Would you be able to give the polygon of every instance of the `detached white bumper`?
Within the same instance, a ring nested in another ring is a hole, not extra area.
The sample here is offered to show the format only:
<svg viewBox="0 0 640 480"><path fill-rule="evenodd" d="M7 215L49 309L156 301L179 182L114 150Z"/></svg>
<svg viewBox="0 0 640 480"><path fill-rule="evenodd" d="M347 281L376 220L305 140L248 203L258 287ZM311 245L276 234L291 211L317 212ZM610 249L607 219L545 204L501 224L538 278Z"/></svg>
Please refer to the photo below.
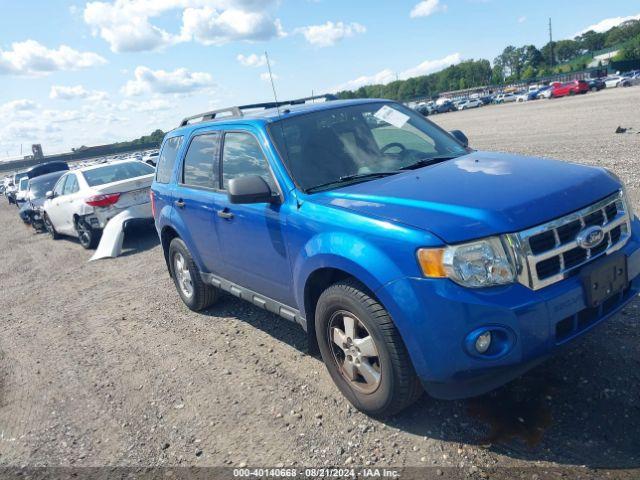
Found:
<svg viewBox="0 0 640 480"><path fill-rule="evenodd" d="M124 237L123 227L126 222L133 219L151 219L152 215L150 202L142 204L136 205L127 208L110 219L104 228L100 242L95 252L90 261L106 258L118 257L121 253Z"/></svg>

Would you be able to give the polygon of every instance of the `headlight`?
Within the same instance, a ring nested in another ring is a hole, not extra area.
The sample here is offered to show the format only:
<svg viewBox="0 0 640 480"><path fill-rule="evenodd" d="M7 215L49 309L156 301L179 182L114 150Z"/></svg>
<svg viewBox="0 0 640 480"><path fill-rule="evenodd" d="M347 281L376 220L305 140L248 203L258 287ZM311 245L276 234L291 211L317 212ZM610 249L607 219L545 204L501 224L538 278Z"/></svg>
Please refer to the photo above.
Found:
<svg viewBox="0 0 640 480"><path fill-rule="evenodd" d="M489 238L468 243L433 249L424 248L418 250L417 255L420 266L425 276L435 278L448 278L463 286L475 288L507 284L512 283L515 279L515 269L506 253L500 238L496 237Z"/></svg>
<svg viewBox="0 0 640 480"><path fill-rule="evenodd" d="M634 210L624 183L620 177L615 173L609 169L606 169L610 176L612 177L620 184L622 192L622 200L626 211L629 215L630 220L633 220L634 216Z"/></svg>

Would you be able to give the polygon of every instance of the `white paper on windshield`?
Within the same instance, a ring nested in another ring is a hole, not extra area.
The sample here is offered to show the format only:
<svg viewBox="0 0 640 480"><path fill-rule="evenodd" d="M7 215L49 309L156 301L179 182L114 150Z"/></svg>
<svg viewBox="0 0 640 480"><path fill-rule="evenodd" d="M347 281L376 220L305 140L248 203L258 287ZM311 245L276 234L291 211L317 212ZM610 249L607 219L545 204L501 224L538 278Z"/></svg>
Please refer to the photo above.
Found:
<svg viewBox="0 0 640 480"><path fill-rule="evenodd" d="M375 117L388 123L398 128L402 128L406 124L409 119L409 116L395 109L388 106L389 105L385 105L377 111L374 115Z"/></svg>

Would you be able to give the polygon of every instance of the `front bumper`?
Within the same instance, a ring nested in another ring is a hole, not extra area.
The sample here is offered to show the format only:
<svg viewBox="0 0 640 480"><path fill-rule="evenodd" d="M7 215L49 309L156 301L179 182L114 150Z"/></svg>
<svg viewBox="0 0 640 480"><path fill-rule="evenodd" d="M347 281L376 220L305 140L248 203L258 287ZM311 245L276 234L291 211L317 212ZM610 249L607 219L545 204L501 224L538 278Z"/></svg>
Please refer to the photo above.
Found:
<svg viewBox="0 0 640 480"><path fill-rule="evenodd" d="M587 308L582 283L577 275L536 291L519 284L485 289L471 289L462 287L449 280L420 278L403 278L387 284L375 293L388 309L404 340L417 373L427 391L434 397L451 399L468 397L485 393L515 378L542 361L564 345L575 339L610 317L640 293L640 220L632 221L632 236L621 250L626 256L630 283L623 293L595 309ZM484 327L498 328L506 332L513 339L508 350L499 355L486 358L468 353L464 341L470 333Z"/></svg>

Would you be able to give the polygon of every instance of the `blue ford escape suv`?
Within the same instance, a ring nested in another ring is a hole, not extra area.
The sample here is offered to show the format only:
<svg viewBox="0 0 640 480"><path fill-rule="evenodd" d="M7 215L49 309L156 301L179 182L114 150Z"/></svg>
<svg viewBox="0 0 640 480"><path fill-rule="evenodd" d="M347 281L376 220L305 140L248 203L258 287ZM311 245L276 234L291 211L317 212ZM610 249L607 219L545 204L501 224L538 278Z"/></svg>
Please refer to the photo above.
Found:
<svg viewBox="0 0 640 480"><path fill-rule="evenodd" d="M187 118L164 138L151 194L155 221L170 274L184 303L195 312L212 305L223 290L299 324L308 332L311 348L318 347L329 373L343 394L358 408L372 415L393 414L413 402L424 390L438 398L461 398L481 394L508 382L616 312L640 291L640 226L619 179L608 170L565 162L471 150L461 131L449 133L404 106L387 100L312 101L306 100L228 108Z"/></svg>

